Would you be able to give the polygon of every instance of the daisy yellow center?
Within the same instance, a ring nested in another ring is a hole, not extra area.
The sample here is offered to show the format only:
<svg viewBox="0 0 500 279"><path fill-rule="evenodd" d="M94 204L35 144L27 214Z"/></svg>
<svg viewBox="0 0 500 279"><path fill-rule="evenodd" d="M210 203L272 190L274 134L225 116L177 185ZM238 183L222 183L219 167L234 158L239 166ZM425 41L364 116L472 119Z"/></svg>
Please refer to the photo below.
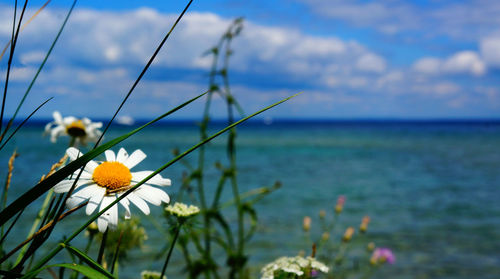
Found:
<svg viewBox="0 0 500 279"><path fill-rule="evenodd" d="M77 137L82 137L86 135L85 126L82 121L83 120L77 120L75 121L74 121L66 127L66 131L70 136Z"/></svg>
<svg viewBox="0 0 500 279"><path fill-rule="evenodd" d="M100 186L105 188L110 191L120 189L129 186L131 181L132 177L131 173L128 167L123 164L119 162L104 162L95 168L93 173L92 178L96 184Z"/></svg>

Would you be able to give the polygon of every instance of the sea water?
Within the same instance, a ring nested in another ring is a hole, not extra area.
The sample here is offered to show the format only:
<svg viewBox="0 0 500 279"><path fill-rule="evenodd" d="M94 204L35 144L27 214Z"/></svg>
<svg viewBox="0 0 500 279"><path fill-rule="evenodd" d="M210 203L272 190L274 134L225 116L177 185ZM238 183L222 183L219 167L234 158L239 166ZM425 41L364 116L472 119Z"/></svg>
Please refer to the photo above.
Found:
<svg viewBox="0 0 500 279"><path fill-rule="evenodd" d="M251 123L237 128L237 146L238 184L242 192L280 182L282 187L255 204L259 219L258 229L247 248L250 266L255 277L263 265L281 256L294 256L302 250L309 254L311 249L304 239L302 223L303 216L311 216L313 220L311 233L319 235L318 212L323 209L331 216L337 197L343 194L346 198L345 208L338 221L337 231L331 237L338 242L344 229L348 226L358 227L362 217L367 215L371 217L367 235L357 245L373 241L378 247L390 247L396 255L396 264L381 269L373 278L500 278L500 123L491 121L476 122L390 121L333 122L323 121L284 121L269 124ZM63 155L68 143L68 138L60 138L56 145L42 137L43 125L28 125L19 132L0 154L4 182L10 153L15 149L21 155L15 160L9 203L32 186ZM128 152L141 148L149 157L132 170L154 170L173 158L172 149L185 150L199 141L198 127L190 122L160 124L148 128L117 146L126 148ZM160 269L164 258L153 260L145 255L158 253L158 249L166 245L166 240L137 208L132 208L132 214L140 217L149 234L142 251L132 252L129 257L130 263L120 270L121 278L137 278L142 269ZM206 173L209 180L206 186L208 198L213 194L219 173L213 165L218 161L227 165L226 138L223 136L207 145ZM28 208L11 235L7 239L7 248L13 247L23 240L43 198ZM48 243L49 248L85 222L85 213L75 213L62 222ZM182 174L187 168L179 162L161 173L172 180L172 186L166 190L174 200L180 187ZM174 250L172 264L167 274L181 272L182 260L179 250ZM113 126L105 139L109 139L129 131L131 127ZM161 208L151 206L153 215L163 225ZM195 165L198 156L195 151L184 160ZM86 242L83 236L74 240L75 245L83 248ZM229 185L222 196L226 200L233 198ZM62 252L57 260L61 262L69 259ZM213 132L222 127L220 123L210 127Z"/></svg>

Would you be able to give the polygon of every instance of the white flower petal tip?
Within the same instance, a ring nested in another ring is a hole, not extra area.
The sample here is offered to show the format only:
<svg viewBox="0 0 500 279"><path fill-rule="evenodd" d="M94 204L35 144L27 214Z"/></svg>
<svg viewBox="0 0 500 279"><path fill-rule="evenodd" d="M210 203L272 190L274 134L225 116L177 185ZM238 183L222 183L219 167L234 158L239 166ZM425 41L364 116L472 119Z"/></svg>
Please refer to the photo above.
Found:
<svg viewBox="0 0 500 279"><path fill-rule="evenodd" d="M171 202L168 194L161 189L153 186L164 186L172 184L170 179L164 178L158 174L153 176L144 184L137 187L136 184L140 181L151 175L153 171L144 171L132 173L129 170L146 158L146 154L140 150L136 150L129 156L125 149L121 148L116 155L113 151L109 150L105 151L106 161L99 163L90 160L86 165L78 181L75 181L81 171L76 171L70 178L62 181L54 186L54 191L58 193L68 192L72 185L76 183L76 187L85 187L72 195L68 200L68 207L74 207L88 200L85 211L87 215L92 214L98 210L101 211L115 201L127 191L133 187L136 187L133 192L124 197L118 202L125 210L124 215L125 219L131 219L130 203L133 204L146 215L150 214L150 209L148 203L159 206L163 203ZM99 217L97 221L97 226L99 231L103 232L107 229L113 229L117 227L119 218L118 209L118 204L115 204ZM66 152L72 161L84 155L77 148L69 147Z"/></svg>
<svg viewBox="0 0 500 279"><path fill-rule="evenodd" d="M136 150L122 163L130 169L132 168L138 164L146 158L147 156L142 150L138 149L139 150Z"/></svg>

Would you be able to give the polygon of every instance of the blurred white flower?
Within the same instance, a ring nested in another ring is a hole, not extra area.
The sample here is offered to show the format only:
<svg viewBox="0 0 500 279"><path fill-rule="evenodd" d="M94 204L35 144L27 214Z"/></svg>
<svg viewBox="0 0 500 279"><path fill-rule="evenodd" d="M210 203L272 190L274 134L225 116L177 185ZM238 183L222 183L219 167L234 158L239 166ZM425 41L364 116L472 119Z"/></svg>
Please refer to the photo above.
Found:
<svg viewBox="0 0 500 279"><path fill-rule="evenodd" d="M110 150L105 151L106 161L98 163L92 160L87 163L76 185L76 189L81 187L82 189L74 193L67 201L67 207L72 208L89 199L85 214L90 215L99 207L99 211L103 209L119 197L126 191L151 174L153 171L146 171L132 172L129 170L146 158L146 155L140 150L136 150L129 156L125 149L121 148L118 152L116 157L114 152ZM130 218L130 211L129 206L130 202L139 208L144 214L148 215L150 211L146 201L155 205L160 206L162 202L168 203L170 200L169 196L162 190L151 186L151 185L162 186L171 186L171 179L164 178L159 174L157 174L124 198L119 202L125 209L125 219ZM108 226L112 229L116 228L118 221L118 204L115 204L97 219L97 223L99 231L104 232ZM80 170L78 170L68 179L62 181L54 186L54 192L59 193L68 192L74 183L77 176ZM83 155L80 151L73 147L69 147L66 152L72 161Z"/></svg>
<svg viewBox="0 0 500 279"><path fill-rule="evenodd" d="M102 122L92 122L90 119L86 118L79 119L72 116L63 117L58 111L54 111L53 114L54 121L48 123L45 127L45 134L50 133L50 139L54 144L59 136L69 136L75 139L75 144L79 143L85 146L88 141L97 141L102 132L98 129L102 127Z"/></svg>
<svg viewBox="0 0 500 279"><path fill-rule="evenodd" d="M300 256L294 257L281 257L263 267L261 271L262 275L261 279L274 279L274 275L284 274L282 273L289 274L294 276L303 276L304 272L315 273L318 271L325 273L329 272L329 268L324 264L318 261L314 258L310 257L305 258ZM306 278L310 278L313 274L306 274Z"/></svg>
<svg viewBox="0 0 500 279"><path fill-rule="evenodd" d="M168 206L164 209L169 213L178 217L185 218L198 214L201 210L199 208L193 205L188 206L185 204L176 202L173 206L171 205Z"/></svg>

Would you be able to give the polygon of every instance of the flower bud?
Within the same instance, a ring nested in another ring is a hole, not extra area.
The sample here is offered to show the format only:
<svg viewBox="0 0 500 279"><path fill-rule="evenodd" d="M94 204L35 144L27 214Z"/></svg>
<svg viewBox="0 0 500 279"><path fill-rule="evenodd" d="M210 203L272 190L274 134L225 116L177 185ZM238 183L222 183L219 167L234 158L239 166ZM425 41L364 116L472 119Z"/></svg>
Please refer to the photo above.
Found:
<svg viewBox="0 0 500 279"><path fill-rule="evenodd" d="M368 243L368 244L366 248L368 252L372 252L375 248L375 244L372 242Z"/></svg>
<svg viewBox="0 0 500 279"><path fill-rule="evenodd" d="M324 232L322 235L321 239L324 241L328 241L330 237L330 234L328 232Z"/></svg>
<svg viewBox="0 0 500 279"><path fill-rule="evenodd" d="M306 233L307 232L310 230L311 224L311 218L309 216L305 216L303 220L303 229Z"/></svg>
<svg viewBox="0 0 500 279"><path fill-rule="evenodd" d="M354 229L353 227L348 227L345 232L342 239L345 242L349 242L351 240L355 230Z"/></svg>
<svg viewBox="0 0 500 279"><path fill-rule="evenodd" d="M326 211L324 210L320 210L319 215L320 218L323 219L324 219L326 215Z"/></svg>
<svg viewBox="0 0 500 279"><path fill-rule="evenodd" d="M370 221L370 217L368 216L364 216L366 217L363 217L360 227L360 231L361 233L365 233L367 231L367 227Z"/></svg>
<svg viewBox="0 0 500 279"><path fill-rule="evenodd" d="M339 214L342 212L344 204L345 204L345 196L342 195L338 197L337 203L335 207L335 211L338 215Z"/></svg>

